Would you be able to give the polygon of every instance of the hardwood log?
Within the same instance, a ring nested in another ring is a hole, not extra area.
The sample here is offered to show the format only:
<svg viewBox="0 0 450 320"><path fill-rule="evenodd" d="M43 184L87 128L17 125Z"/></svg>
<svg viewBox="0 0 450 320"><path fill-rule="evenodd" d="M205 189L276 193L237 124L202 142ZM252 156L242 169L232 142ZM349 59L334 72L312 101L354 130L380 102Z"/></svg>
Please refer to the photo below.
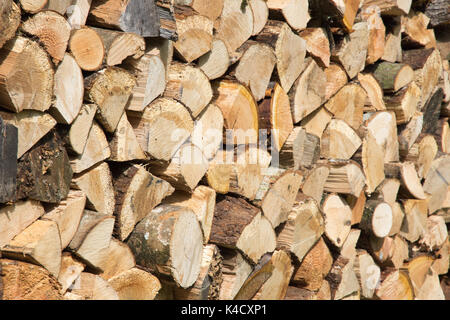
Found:
<svg viewBox="0 0 450 320"><path fill-rule="evenodd" d="M49 57L43 48L36 42L22 36L17 36L4 44L0 51L0 59L2 62L0 65L0 102L3 107L14 112L19 112L26 109L45 111L51 106L54 80L54 70L53 65Z"/></svg>
<svg viewBox="0 0 450 320"><path fill-rule="evenodd" d="M154 176L142 166L138 165L129 165L127 166L119 165L112 166L113 183L115 198L115 206L114 213L116 217L116 225L115 232L119 239L123 241L131 234L136 224L140 222L150 212L161 203L163 199L174 192L173 187L167 182Z"/></svg>
<svg viewBox="0 0 450 320"><path fill-rule="evenodd" d="M9 39L13 38L20 24L21 11L19 6L11 0L7 0L2 3L0 7L1 17L0 19L2 27L0 29L0 49Z"/></svg>
<svg viewBox="0 0 450 320"><path fill-rule="evenodd" d="M74 57L81 69L87 71L96 71L100 69L103 63L104 59L106 53L102 38L100 36L93 28L85 27L81 27L81 28L74 30L71 35L69 42L69 47L70 51Z"/></svg>
<svg viewBox="0 0 450 320"><path fill-rule="evenodd" d="M239 250L252 261L256 264L264 253L275 251L276 243L276 238L275 233L268 219L262 216L259 209L251 205L242 199L226 196L216 203L215 211L210 238L210 242L225 247Z"/></svg>
<svg viewBox="0 0 450 320"><path fill-rule="evenodd" d="M152 274L137 268L133 268L119 274L108 280L109 285L117 292L119 300L154 300L161 287L160 281Z"/></svg>
<svg viewBox="0 0 450 320"><path fill-rule="evenodd" d="M135 228L126 242L135 256L137 264L150 269L159 274L169 276L179 285L184 288L189 287L194 284L199 274L201 265L203 246L203 240L201 228L196 216L191 210L186 208L168 205L162 205L151 211Z"/></svg>

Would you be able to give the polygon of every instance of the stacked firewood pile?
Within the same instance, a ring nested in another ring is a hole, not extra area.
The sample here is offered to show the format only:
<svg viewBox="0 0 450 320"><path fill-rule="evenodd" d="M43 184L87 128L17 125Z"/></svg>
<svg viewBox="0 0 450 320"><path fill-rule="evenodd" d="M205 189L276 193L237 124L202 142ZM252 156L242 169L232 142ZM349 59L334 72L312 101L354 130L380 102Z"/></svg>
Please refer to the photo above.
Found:
<svg viewBox="0 0 450 320"><path fill-rule="evenodd" d="M450 69L450 2L446 0L213 0L1 0L0 7L0 296L5 299L364 299L448 299L450 178Z"/></svg>

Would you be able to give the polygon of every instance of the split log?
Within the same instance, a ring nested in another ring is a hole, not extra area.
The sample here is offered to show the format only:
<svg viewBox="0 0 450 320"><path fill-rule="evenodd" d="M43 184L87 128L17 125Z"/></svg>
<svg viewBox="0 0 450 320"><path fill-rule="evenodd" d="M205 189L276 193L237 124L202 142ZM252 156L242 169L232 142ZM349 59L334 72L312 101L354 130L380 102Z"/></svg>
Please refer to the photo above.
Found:
<svg viewBox="0 0 450 320"><path fill-rule="evenodd" d="M347 195L346 200L352 211L352 214L351 225L359 224L362 218L363 213L365 205L367 198L364 191L361 191L360 196L356 197L352 195Z"/></svg>
<svg viewBox="0 0 450 320"><path fill-rule="evenodd" d="M225 247L239 250L252 261L256 264L264 253L275 251L276 243L276 238L275 233L268 219L262 216L259 209L251 205L242 199L226 196L216 203L214 216L210 238L210 242Z"/></svg>
<svg viewBox="0 0 450 320"><path fill-rule="evenodd" d="M28 19L21 25L21 30L28 34L37 38L52 58L56 66L63 60L70 36L71 32L71 26L63 16L56 12L48 10L44 10L39 12Z"/></svg>
<svg viewBox="0 0 450 320"><path fill-rule="evenodd" d="M330 271L333 263L333 258L324 240L321 237L318 242L313 246L303 259L297 270L296 269L293 275L291 281L295 284L305 289L315 291L320 289L325 278Z"/></svg>
<svg viewBox="0 0 450 320"><path fill-rule="evenodd" d="M449 267L449 244L448 237L444 244L438 252L437 250L437 256L440 257L433 261L432 268L434 272L438 273L440 275L444 275L448 273Z"/></svg>
<svg viewBox="0 0 450 320"><path fill-rule="evenodd" d="M206 173L208 169L208 160L203 154L200 148L189 142L181 146L171 159L170 163L159 161L152 161L150 165L152 173L164 179L174 186L176 189L188 192L192 192Z"/></svg>
<svg viewBox="0 0 450 320"><path fill-rule="evenodd" d="M355 260L354 268L361 290L361 294L364 298L371 299L378 284L380 279L381 272L379 268L375 263L370 255L364 250L358 250L357 256Z"/></svg>
<svg viewBox="0 0 450 320"><path fill-rule="evenodd" d="M420 291L416 294L415 300L445 300L445 296L442 288L440 284L440 279L437 273L430 270L426 276L423 284Z"/></svg>
<svg viewBox="0 0 450 320"><path fill-rule="evenodd" d="M440 107L443 101L443 90L439 87L433 94L423 108L424 118L423 132L428 133L435 134L437 137L442 136L442 129L435 125L439 120L440 111ZM444 121L447 122L449 121Z"/></svg>
<svg viewBox="0 0 450 320"><path fill-rule="evenodd" d="M0 159L1 163L0 168L0 203L4 203L16 200L17 181L18 165L17 161L18 147L19 136L18 128L11 124L5 123L0 115Z"/></svg>
<svg viewBox="0 0 450 320"><path fill-rule="evenodd" d="M426 195L424 194L424 190L421 184L414 165L412 162L405 162L403 163L393 163L385 164L384 168L386 176L390 178L395 178L401 181L400 195L404 194L404 195L418 199L425 199Z"/></svg>
<svg viewBox="0 0 450 320"><path fill-rule="evenodd" d="M329 283L325 280L320 290L316 292L301 288L293 286L289 286L287 290L286 295L284 300L331 300L331 295Z"/></svg>
<svg viewBox="0 0 450 320"><path fill-rule="evenodd" d="M111 155L111 150L108 143L106 136L101 127L94 121L87 137L85 144L84 150L80 155L72 157L70 161L71 166L74 173L80 173L87 170L91 168L102 161L108 159ZM78 137L73 137L74 140Z"/></svg>
<svg viewBox="0 0 450 320"><path fill-rule="evenodd" d="M356 84L348 84L341 89L330 99L324 105L327 110L333 114L335 119L339 119L344 121L355 130L359 128L363 121L363 108L367 99L367 95L364 89L360 86Z"/></svg>
<svg viewBox="0 0 450 320"><path fill-rule="evenodd" d="M172 63L168 69L168 79L164 94L165 97L174 99L184 104L188 108L194 120L201 112L211 101L213 93L208 79L204 73L200 69L187 65L179 63Z"/></svg>
<svg viewBox="0 0 450 320"><path fill-rule="evenodd" d="M67 196L67 198L57 205L46 212L41 219L53 221L57 224L61 241L61 248L65 249L73 238L78 228L86 201L86 195L81 191L76 191L70 190Z"/></svg>
<svg viewBox="0 0 450 320"><path fill-rule="evenodd" d="M214 212L216 197L216 192L212 189L201 185L194 189L192 195L180 192L176 192L165 200L165 203L178 206L186 207L190 209L195 213L200 224L202 228L203 234L203 239L205 246L209 241L211 232L212 222L214 216Z"/></svg>
<svg viewBox="0 0 450 320"><path fill-rule="evenodd" d="M414 12L412 9L408 16L403 17L402 22L402 30L404 34L402 41L402 47L411 47L415 48L419 47L426 47L428 48L436 46L436 41L434 31L433 29L427 29L430 20L431 19L421 12Z"/></svg>
<svg viewBox="0 0 450 320"><path fill-rule="evenodd" d="M343 87L348 83L348 77L346 72L344 68L339 64L331 62L329 67L325 68L325 73L327 81L325 88L325 101L327 101L336 93Z"/></svg>
<svg viewBox="0 0 450 320"><path fill-rule="evenodd" d="M258 291L253 298L253 300L280 300L284 299L293 271L290 256L286 252L282 251L275 251L271 258L271 263L273 267L272 275L266 280L262 286Z"/></svg>
<svg viewBox="0 0 450 320"><path fill-rule="evenodd" d="M269 44L274 48L277 61L277 75L284 90L288 92L304 68L303 64L306 53L306 41L295 34L290 28L288 24L280 21L269 20L263 30L259 34L256 39L261 42Z"/></svg>
<svg viewBox="0 0 450 320"><path fill-rule="evenodd" d="M44 49L40 47L38 43L24 37L18 36L7 42L0 50L0 59L2 62L0 66L0 102L3 107L14 112L19 112L26 109L45 111L51 106L52 101L54 77L54 69L51 61Z"/></svg>
<svg viewBox="0 0 450 320"><path fill-rule="evenodd" d="M325 101L325 85L327 80L325 72L321 68L321 67L312 59L305 63L306 67L300 76L293 85L289 95L294 123L297 123L321 106Z"/></svg>
<svg viewBox="0 0 450 320"><path fill-rule="evenodd" d="M359 229L351 229L350 232L342 246L339 250L340 255L352 261L357 258L357 249L356 247L361 235L361 230Z"/></svg>
<svg viewBox="0 0 450 320"><path fill-rule="evenodd" d="M291 110L288 95L278 83L275 83L274 89L268 90L270 98L266 98L259 106L259 126L260 130L268 130L271 135L271 147L275 150L272 152L279 152L282 148L288 137L294 128L291 114Z"/></svg>
<svg viewBox="0 0 450 320"><path fill-rule="evenodd" d="M114 214L116 217L116 228L115 232L119 239L123 241L131 234L136 224L140 222L150 212L161 203L163 199L173 193L174 189L169 183L150 174L143 166L136 165L125 166L121 165L112 166L113 182L113 188L115 195L115 205Z"/></svg>
<svg viewBox="0 0 450 320"><path fill-rule="evenodd" d="M117 127L133 88L136 84L135 78L126 70L116 67L108 67L85 78L85 92L84 97L87 102L95 103L98 107L96 117L107 132L114 132Z"/></svg>
<svg viewBox="0 0 450 320"><path fill-rule="evenodd" d="M89 14L88 21L93 25L119 30L126 32L132 32L144 37L156 37L160 35L160 23L157 8L154 1L148 1L142 0L125 2L116 0L93 0Z"/></svg>
<svg viewBox="0 0 450 320"><path fill-rule="evenodd" d="M441 208L444 204L447 192L446 191L448 188L450 176L449 165L450 164L449 157L445 156L436 159L432 161L431 167L425 179L423 186L424 191L428 194L428 209L430 214Z"/></svg>
<svg viewBox="0 0 450 320"><path fill-rule="evenodd" d="M421 255L414 258L407 262L401 270L407 272L409 278L414 292L414 296L416 297L421 294L423 284L433 262L433 258L427 255Z"/></svg>
<svg viewBox="0 0 450 320"><path fill-rule="evenodd" d="M382 89L386 92L397 92L402 88L406 86L414 80L414 72L412 68L407 64L384 62L380 62L375 68L373 74L379 83Z"/></svg>
<svg viewBox="0 0 450 320"><path fill-rule="evenodd" d="M361 167L355 162L343 163L344 164L329 162L329 174L325 182L324 187L325 192L345 194L350 194L358 198L366 183L365 177Z"/></svg>
<svg viewBox="0 0 450 320"><path fill-rule="evenodd" d="M411 161L415 163L416 168L418 176L421 179L426 177L431 167L432 163L436 156L438 151L438 147L435 140L433 136L429 135L425 135L415 143L411 147L406 158L407 161Z"/></svg>
<svg viewBox="0 0 450 320"><path fill-rule="evenodd" d="M346 258L339 256L334 262L330 272L325 278L330 284L331 294L332 300L340 300L350 295L355 292L361 290L355 273L353 269L353 262Z"/></svg>
<svg viewBox="0 0 450 320"><path fill-rule="evenodd" d="M230 144L255 144L258 140L259 129L258 120L259 122L258 109L255 100L249 90L244 86L236 82L225 80L223 80L213 84L213 87L215 98L212 102L221 109L224 120L224 126L225 130L230 130L231 136L229 141L228 139L223 143Z"/></svg>
<svg viewBox="0 0 450 320"><path fill-rule="evenodd" d="M83 27L72 33L69 43L70 51L74 57L74 58L82 70L89 71L95 71L101 68L106 53L104 46L103 41L97 32L93 28Z"/></svg>
<svg viewBox="0 0 450 320"><path fill-rule="evenodd" d="M276 63L276 58L274 50L269 45L262 43L253 43L247 48L242 55L234 71L234 75L238 81L247 86L251 91L256 101L262 100L265 96L265 92L269 85L270 79Z"/></svg>
<svg viewBox="0 0 450 320"><path fill-rule="evenodd" d="M11 0L7 0L2 3L0 7L1 17L0 19L2 27L0 29L0 49L9 39L13 38L20 24L21 12L20 7L15 3Z"/></svg>
<svg viewBox="0 0 450 320"><path fill-rule="evenodd" d="M406 87L400 90L392 96L385 96L386 109L395 112L397 124L404 124L409 122L415 113L419 108L420 103L421 91L415 82L412 82Z"/></svg>
<svg viewBox="0 0 450 320"><path fill-rule="evenodd" d="M125 272L135 267L136 265L134 256L130 248L124 243L120 241L113 237L110 242L108 248L103 250L100 252L101 258L97 262L97 267L103 271L100 275L103 279L108 280Z"/></svg>
<svg viewBox="0 0 450 320"><path fill-rule="evenodd" d="M92 0L72 0L70 5L67 9L65 13L67 20L70 24L73 30L83 27L86 23L88 16ZM56 2L61 2L57 0L50 0L51 3Z"/></svg>
<svg viewBox="0 0 450 320"><path fill-rule="evenodd" d="M290 251L300 263L307 253L320 238L324 231L324 221L316 202L312 199L306 198L299 192L296 200L285 224L281 228L277 236L277 249L282 249Z"/></svg>
<svg viewBox="0 0 450 320"><path fill-rule="evenodd" d="M138 60L144 53L145 49L145 43L144 39L135 33L115 31L106 29L92 27L91 29L95 31L101 39L105 50L104 62L108 66L113 66L121 64L128 56Z"/></svg>
<svg viewBox="0 0 450 320"><path fill-rule="evenodd" d="M69 158L60 138L53 131L42 139L33 148L23 155L18 163L17 170L17 199L22 199L26 197L36 200L52 203L58 203L66 197L69 191L70 183L73 173L69 163Z"/></svg>
<svg viewBox="0 0 450 320"><path fill-rule="evenodd" d="M404 271L396 270L387 270L389 271L382 272L380 285L377 289L375 293L376 297L381 300L414 300L414 294L412 286L410 280L408 276Z"/></svg>
<svg viewBox="0 0 450 320"><path fill-rule="evenodd" d="M266 151L250 145L248 149L243 150L239 147L234 150L219 150L214 159L210 161L206 176L206 180L209 186L214 189L217 193L225 194L229 192L238 194L245 197L251 201L255 198L263 178L263 170L269 167L271 159L270 154Z"/></svg>
<svg viewBox="0 0 450 320"><path fill-rule="evenodd" d="M379 7L371 6L366 8L362 8L361 13L363 20L368 23L369 35L369 42L366 63L368 65L372 64L379 60L383 56L384 52L385 41L386 33L386 28L382 19L380 15L380 11Z"/></svg>
<svg viewBox="0 0 450 320"><path fill-rule="evenodd" d="M183 60L189 64L211 50L213 35L213 27L214 21L205 16L198 14L193 10L187 7L175 6L174 11L174 16L176 23L176 27L178 38L174 43L174 47Z"/></svg>
<svg viewBox="0 0 450 320"><path fill-rule="evenodd" d="M404 215L405 215L402 207L400 203L398 202L390 202L392 203L387 202L391 205L392 209L392 218L393 220L391 229L389 233L389 236L393 236L400 232L402 224L403 224Z"/></svg>
<svg viewBox="0 0 450 320"><path fill-rule="evenodd" d="M253 31L252 35L254 36L259 34L266 24L268 20L269 16L269 9L265 0L251 0L248 2L250 6L253 16Z"/></svg>
<svg viewBox="0 0 450 320"><path fill-rule="evenodd" d="M217 38L223 41L227 48L228 52L233 52L252 36L253 32L253 24L254 26L252 10L250 6L242 6L241 2L232 0L223 0L223 7L220 19L218 21L218 26L216 29L216 34Z"/></svg>
<svg viewBox="0 0 450 320"><path fill-rule="evenodd" d="M438 49L427 49L423 50L419 49L417 50L403 51L403 63L409 64L413 69L415 73L415 81L421 90L421 99L418 108L422 109L425 105L432 94L440 76L442 68L442 62Z"/></svg>
<svg viewBox="0 0 450 320"><path fill-rule="evenodd" d="M443 118L438 120L436 125L437 129L434 133L435 140L438 145L438 151L446 153L450 153L450 130L448 118Z"/></svg>
<svg viewBox="0 0 450 320"><path fill-rule="evenodd" d="M219 294L219 300L230 300L234 299L237 294L252 271L252 267L243 256L239 251L224 248L223 250L222 247L220 251L223 257L222 282Z"/></svg>
<svg viewBox="0 0 450 320"><path fill-rule="evenodd" d="M58 276L58 281L61 285L61 294L65 294L75 281L81 274L85 270L85 266L82 262L78 261L72 257L71 253L67 252L63 252L61 259L61 265L60 272Z"/></svg>
<svg viewBox="0 0 450 320"><path fill-rule="evenodd" d="M321 157L329 159L341 159L343 160L350 159L362 144L361 140L354 130L343 120L334 119L330 121L321 138Z"/></svg>
<svg viewBox="0 0 450 320"><path fill-rule="evenodd" d="M38 201L32 200L25 201L18 201L13 204L0 209L0 248L7 244L15 237L23 231L45 213L43 206Z"/></svg>
<svg viewBox="0 0 450 320"><path fill-rule="evenodd" d="M330 56L331 56L329 39L326 30L323 28L307 28L299 33L300 37L306 41L306 49L309 54L313 57L320 66L326 68L330 67Z"/></svg>
<svg viewBox="0 0 450 320"><path fill-rule="evenodd" d="M191 138L192 143L198 147L206 158L209 160L214 158L218 151L222 147L223 137L223 129L224 121L221 109L214 104L210 104L198 117L195 122L195 123Z"/></svg>
<svg viewBox="0 0 450 320"><path fill-rule="evenodd" d="M402 226L399 234L411 243L417 241L424 233L426 229L427 219L427 205L426 201L422 200L413 200L409 199L411 200L404 201L403 204L405 214Z"/></svg>
<svg viewBox="0 0 450 320"><path fill-rule="evenodd" d="M354 32L345 38L332 52L332 60L339 62L344 68L350 79L356 77L358 73L364 69L368 51L369 39L369 33L368 24L365 22L358 22L353 27Z"/></svg>
<svg viewBox="0 0 450 320"><path fill-rule="evenodd" d="M203 240L201 228L194 213L189 209L181 207L166 205L162 205L151 211L135 228L126 242L135 256L136 262L139 265L148 268L158 274L169 276L181 287L186 288L194 284L199 274L201 265L203 246Z"/></svg>
<svg viewBox="0 0 450 320"><path fill-rule="evenodd" d="M20 159L24 153L28 151L56 125L56 120L49 115L49 114L38 111L30 110L26 110L18 113L8 113L0 111L0 115L5 122L17 127L18 140L15 144L17 147L17 152L12 151L8 154L13 154L17 153L17 159ZM13 134L11 132L8 136Z"/></svg>
<svg viewBox="0 0 450 320"><path fill-rule="evenodd" d="M193 130L194 124L188 110L180 103L174 100L166 98L159 98L145 108L143 113L137 113L131 112L127 113L130 123L133 127L139 143L144 151L153 158L166 161L170 160L178 149L189 137Z"/></svg>
<svg viewBox="0 0 450 320"><path fill-rule="evenodd" d="M105 215L105 214L87 210L84 210L80 223L74 237L68 245L68 249L71 251L85 263L91 267L98 268L99 262L103 261L102 256L102 251L107 250L110 244L114 223L114 217Z"/></svg>
<svg viewBox="0 0 450 320"><path fill-rule="evenodd" d="M143 56L138 59L130 58L126 59L123 64L123 67L130 71L136 78L136 84L132 90L131 96L126 106L126 110L137 111L143 111L150 103L163 94L166 86L166 71L164 63L161 57L147 51Z"/></svg>
<svg viewBox="0 0 450 320"><path fill-rule="evenodd" d="M384 53L381 59L385 61L393 63L402 61L401 33L401 25L400 21L395 21L395 24L392 29L386 36L384 51Z"/></svg>
<svg viewBox="0 0 450 320"><path fill-rule="evenodd" d="M70 290L70 293L77 295L83 300L119 300L119 297L117 293L110 284L99 276L91 273L82 272L75 282Z"/></svg>
<svg viewBox="0 0 450 320"><path fill-rule="evenodd" d="M135 133L131 125L128 120L126 113L124 113L121 118L114 133L114 135L109 144L111 152L109 159L113 161L122 162L136 160L143 160L147 159L147 158L138 141Z"/></svg>
<svg viewBox="0 0 450 320"><path fill-rule="evenodd" d="M23 10L29 13L33 13L32 14L36 13L45 7L48 1L49 0L36 0L38 1L30 0L19 0L21 6Z"/></svg>
<svg viewBox="0 0 450 320"><path fill-rule="evenodd" d="M384 95L383 91L379 83L373 75L369 73L359 73L357 78L362 88L366 91L367 96L366 103L366 107L369 103L375 110L380 111L387 110L383 99Z"/></svg>
<svg viewBox="0 0 450 320"><path fill-rule="evenodd" d="M287 170L287 171L275 169L275 172L266 171L254 201L253 202L261 208L264 215L271 223L274 228L286 221L294 203L296 196L303 181L303 177L300 171Z"/></svg>
<svg viewBox="0 0 450 320"><path fill-rule="evenodd" d="M388 203L376 200L368 200L366 203L364 213L361 221L359 225L361 229L376 236L377 237L382 238L388 236L389 233L393 224L393 218L392 207Z"/></svg>
<svg viewBox="0 0 450 320"><path fill-rule="evenodd" d="M268 0L267 5L270 10L270 15L278 16L282 15L291 28L295 30L301 30L306 28L307 24L311 18L309 14L309 5L308 1L302 0L292 0L288 1L272 0Z"/></svg>
<svg viewBox="0 0 450 320"><path fill-rule="evenodd" d="M342 246L346 239L350 231L351 227L351 222L352 212L350 208L343 198L339 196L334 194L329 194L325 199L322 204L322 210L324 218L325 234L328 239L338 248Z"/></svg>
<svg viewBox="0 0 450 320"><path fill-rule="evenodd" d="M115 201L111 173L107 163L102 163L93 167L79 175L75 176L72 181L72 187L81 190L86 194L87 200L86 207L97 211L106 215L112 215L114 211Z"/></svg>
<svg viewBox="0 0 450 320"><path fill-rule="evenodd" d="M319 137L309 133L302 127L299 126L294 128L287 138L283 146L279 152L279 156L280 168L287 169L291 168L295 170L302 168L310 168L318 161L320 154L320 141Z"/></svg>
<svg viewBox="0 0 450 320"><path fill-rule="evenodd" d="M385 178L384 165L384 151L382 147L378 144L376 139L369 130L368 130L362 142L362 156L361 160L363 169L366 179L367 188L366 189L368 193L374 192L377 187L382 183Z"/></svg>
<svg viewBox="0 0 450 320"><path fill-rule="evenodd" d="M78 155L82 155L85 149L88 139L93 123L97 108L96 104L84 104L81 109L78 115L74 120L71 125L67 136L65 137L68 139L68 143L66 143L66 148L74 153Z"/></svg>
<svg viewBox="0 0 450 320"><path fill-rule="evenodd" d="M20 233L6 245L1 248L2 256L17 260L21 260L42 266L50 272L53 276L57 277L60 271L61 259L61 251L62 251L57 224L52 221L37 220Z"/></svg>
<svg viewBox="0 0 450 320"><path fill-rule="evenodd" d="M55 101L49 111L59 123L70 124L72 123L79 113L82 107L84 88L83 76L79 66L75 60L71 55L66 53L64 54L61 62L56 70L54 80L54 89Z"/></svg>
<svg viewBox="0 0 450 320"><path fill-rule="evenodd" d="M414 144L419 137L423 129L424 121L424 116L422 112L416 111L409 122L405 126L399 128L399 150L401 158L406 158L408 154L410 149Z"/></svg>
<svg viewBox="0 0 450 320"><path fill-rule="evenodd" d="M2 298L4 300L62 300L61 287L54 276L45 269L39 266L19 261L6 259L1 259L0 263L2 271L1 278L3 283Z"/></svg>
<svg viewBox="0 0 450 320"><path fill-rule="evenodd" d="M304 194L313 198L317 203L321 203L325 183L328 177L329 173L329 167L324 165L319 165L311 170L309 174L305 178L303 185L301 189Z"/></svg>
<svg viewBox="0 0 450 320"><path fill-rule="evenodd" d="M219 39L213 39L212 44L211 51L207 53L198 59L198 66L205 74L210 80L216 79L224 75L228 68L230 64L230 59L225 42Z"/></svg>
<svg viewBox="0 0 450 320"><path fill-rule="evenodd" d="M238 292L234 298L234 300L250 300L255 296L257 292L267 280L271 277L274 270L274 266L271 259L272 253L267 253L261 257L258 262L254 267L252 272L245 281Z"/></svg>
<svg viewBox="0 0 450 320"><path fill-rule="evenodd" d="M218 300L220 291L222 279L222 259L223 259L217 246L210 244L204 246L201 267L197 280L192 287L188 289L174 288L174 297L178 300Z"/></svg>
<svg viewBox="0 0 450 320"><path fill-rule="evenodd" d="M318 109L312 113L300 122L301 125L306 131L309 134L315 135L317 137L321 137L325 129L331 120L333 115L329 112L323 106Z"/></svg>
<svg viewBox="0 0 450 320"><path fill-rule="evenodd" d="M119 274L108 280L109 285L117 292L119 300L154 300L161 287L161 285L158 278L147 272L137 268L133 268Z"/></svg>
<svg viewBox="0 0 450 320"><path fill-rule="evenodd" d="M376 112L365 122L365 126L370 133L375 139L377 144L380 146L383 151L384 162L386 163L394 161L399 161L399 149L398 140L391 137L397 137L397 131L396 118L394 112Z"/></svg>
<svg viewBox="0 0 450 320"><path fill-rule="evenodd" d="M409 13L412 4L412 0L367 0L363 2L362 9L375 5L379 7L382 15L391 16L399 16L404 15Z"/></svg>
<svg viewBox="0 0 450 320"><path fill-rule="evenodd" d="M426 229L419 242L421 244L429 251L439 250L444 244L447 240L448 236L448 231L443 217L435 215L427 217Z"/></svg>

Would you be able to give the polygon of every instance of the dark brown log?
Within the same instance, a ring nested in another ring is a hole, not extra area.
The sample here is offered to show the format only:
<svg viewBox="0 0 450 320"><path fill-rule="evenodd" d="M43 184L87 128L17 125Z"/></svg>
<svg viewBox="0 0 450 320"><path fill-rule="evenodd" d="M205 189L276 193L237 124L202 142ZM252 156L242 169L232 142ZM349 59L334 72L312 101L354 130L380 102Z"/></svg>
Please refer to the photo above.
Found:
<svg viewBox="0 0 450 320"><path fill-rule="evenodd" d="M448 26L450 23L450 3L445 0L430 0L426 7L425 13L430 19L430 25L433 29L438 26Z"/></svg>
<svg viewBox="0 0 450 320"><path fill-rule="evenodd" d="M37 144L29 151L23 155L18 164L17 177L18 186L17 189L17 198L20 199L27 197L44 202L54 203L58 203L66 197L69 191L70 183L73 173L70 165L69 158L61 140L55 132L50 132Z"/></svg>
<svg viewBox="0 0 450 320"><path fill-rule="evenodd" d="M15 200L16 196L17 161L18 141L18 129L13 125L5 123L0 116L0 203L4 203Z"/></svg>

